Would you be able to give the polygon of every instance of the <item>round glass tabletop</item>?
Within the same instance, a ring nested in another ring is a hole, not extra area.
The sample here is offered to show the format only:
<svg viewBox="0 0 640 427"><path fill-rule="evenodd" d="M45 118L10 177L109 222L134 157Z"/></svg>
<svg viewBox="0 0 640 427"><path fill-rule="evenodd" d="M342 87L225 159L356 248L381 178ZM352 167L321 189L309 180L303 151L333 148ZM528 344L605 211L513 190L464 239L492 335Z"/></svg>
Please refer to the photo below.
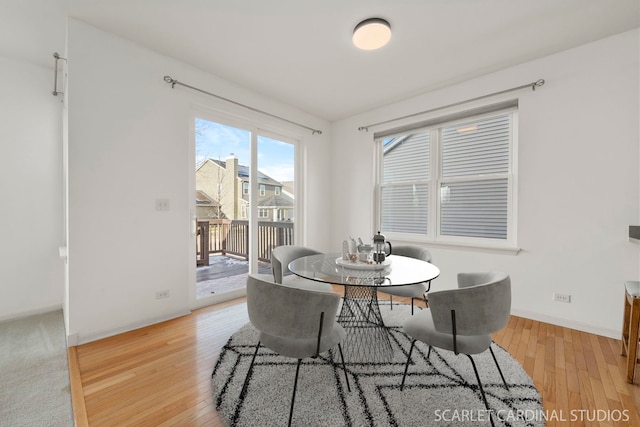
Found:
<svg viewBox="0 0 640 427"><path fill-rule="evenodd" d="M426 282L439 276L440 272L438 267L428 262L408 257L393 255L388 256L383 264L367 264L358 262L342 261L342 254L334 253L307 256L292 261L289 265L289 270L298 276L308 279L321 282L344 285L378 287L407 285Z"/></svg>

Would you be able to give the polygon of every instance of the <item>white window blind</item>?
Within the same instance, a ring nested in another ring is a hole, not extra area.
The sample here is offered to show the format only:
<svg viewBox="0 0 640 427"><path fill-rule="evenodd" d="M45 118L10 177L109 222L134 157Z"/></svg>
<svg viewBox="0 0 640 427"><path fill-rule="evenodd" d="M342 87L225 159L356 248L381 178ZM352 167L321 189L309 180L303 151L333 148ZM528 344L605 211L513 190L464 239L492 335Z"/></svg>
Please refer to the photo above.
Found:
<svg viewBox="0 0 640 427"><path fill-rule="evenodd" d="M427 185L411 184L406 185L390 186L385 186L382 190L382 223L381 230L403 233L408 233L427 234L428 202L428 189Z"/></svg>
<svg viewBox="0 0 640 427"><path fill-rule="evenodd" d="M507 230L508 186L507 179L496 179L465 182L455 182L441 185L441 194L446 193L441 199L441 235L459 236L501 239L507 239Z"/></svg>
<svg viewBox="0 0 640 427"><path fill-rule="evenodd" d="M448 236L459 236L495 239L507 239L509 178L510 166L510 114L505 114L497 116L465 122L454 126L443 127L441 131L442 161L441 202L441 225L440 234Z"/></svg>
<svg viewBox="0 0 640 427"><path fill-rule="evenodd" d="M502 115L488 119L478 120L442 128L442 177L477 175L509 172L510 115Z"/></svg>
<svg viewBox="0 0 640 427"><path fill-rule="evenodd" d="M430 136L428 132L423 132L386 140L384 145L383 168L383 183L381 187L381 230L403 233L413 233L426 234L428 225L429 186L430 178Z"/></svg>
<svg viewBox="0 0 640 427"><path fill-rule="evenodd" d="M513 172L514 118L517 110L510 109L492 112L448 122L437 121L428 128L412 131L383 140L379 189L379 207L380 229L391 234L396 233L420 235L426 240L460 243L479 244L480 240L514 244L512 229L514 221L512 217L514 192L512 188Z"/></svg>

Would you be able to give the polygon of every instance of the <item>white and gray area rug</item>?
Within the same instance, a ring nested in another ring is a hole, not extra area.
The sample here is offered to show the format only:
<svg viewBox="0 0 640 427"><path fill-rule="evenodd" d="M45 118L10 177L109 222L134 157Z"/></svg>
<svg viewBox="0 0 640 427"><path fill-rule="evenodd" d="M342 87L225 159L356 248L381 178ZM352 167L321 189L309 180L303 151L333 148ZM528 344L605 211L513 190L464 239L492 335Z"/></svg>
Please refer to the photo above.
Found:
<svg viewBox="0 0 640 427"><path fill-rule="evenodd" d="M0 427L17 426L35 426L68 427L74 425L70 391L65 332L62 310L8 321L0 322Z"/></svg>
<svg viewBox="0 0 640 427"><path fill-rule="evenodd" d="M427 361L428 346L417 342L412 357L404 390L400 390L404 365L411 341L401 330L402 321L411 315L409 307L396 304L390 312L388 305L380 308L386 325L390 328L393 351L392 360L384 363L347 363L351 392L347 389L337 350L334 355L335 367L330 364L328 353L317 359L305 359L301 366L292 424L296 426L490 426L489 413L485 409L470 361L466 356L434 348ZM239 399L240 393L257 341L257 331L248 323L231 337L221 352L212 374L213 399L220 414L229 426L281 426L287 424L297 360L279 356L262 346L258 354L245 398ZM531 379L517 361L498 345L493 344L493 348L510 388L506 390L489 352L474 356L495 424L499 426L540 426L545 424L540 396Z"/></svg>

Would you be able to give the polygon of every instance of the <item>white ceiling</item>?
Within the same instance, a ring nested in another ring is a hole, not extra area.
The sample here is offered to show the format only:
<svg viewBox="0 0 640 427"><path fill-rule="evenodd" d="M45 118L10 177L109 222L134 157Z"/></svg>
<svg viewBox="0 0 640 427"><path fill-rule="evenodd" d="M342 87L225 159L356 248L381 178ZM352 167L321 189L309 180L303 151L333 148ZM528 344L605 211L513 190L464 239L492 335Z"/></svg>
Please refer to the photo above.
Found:
<svg viewBox="0 0 640 427"><path fill-rule="evenodd" d="M635 28L640 27L640 0L82 0L0 0L0 54L53 66L52 52L64 52L65 16L71 16L209 72L232 82L330 121L334 121L396 101ZM393 34L391 42L379 51L358 51L350 42L353 26L369 17L382 17L391 23Z"/></svg>

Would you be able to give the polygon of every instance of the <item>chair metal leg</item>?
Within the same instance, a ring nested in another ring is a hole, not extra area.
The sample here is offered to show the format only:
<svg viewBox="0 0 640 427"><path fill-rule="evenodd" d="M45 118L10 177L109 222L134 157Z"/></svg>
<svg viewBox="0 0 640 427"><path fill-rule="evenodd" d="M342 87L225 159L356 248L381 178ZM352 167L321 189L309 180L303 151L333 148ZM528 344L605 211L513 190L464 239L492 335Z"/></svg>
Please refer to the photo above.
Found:
<svg viewBox="0 0 640 427"><path fill-rule="evenodd" d="M261 344L260 341L258 341L248 370L240 394L240 399L242 400L246 394L246 391L248 384L249 379L252 372L253 367L255 359Z"/></svg>
<svg viewBox="0 0 640 427"><path fill-rule="evenodd" d="M493 351L491 346L490 345L489 349L498 370L501 378L506 389L509 390L509 387L506 381L499 365L496 357Z"/></svg>
<svg viewBox="0 0 640 427"><path fill-rule="evenodd" d="M430 279L427 283L426 281L426 289L424 292L422 296L422 300L424 301L426 309L427 308L429 308L428 297L428 292L430 291L431 281Z"/></svg>
<svg viewBox="0 0 640 427"><path fill-rule="evenodd" d="M414 339L411 344L410 350L408 354L406 364L405 362L405 367L403 376L400 389L403 390L405 380L412 351L414 347L416 340Z"/></svg>
<svg viewBox="0 0 640 427"><path fill-rule="evenodd" d="M300 366L302 359L298 359L294 383L293 392L291 402L290 412L289 417L288 426L290 427L291 425L295 398L299 373Z"/></svg>
<svg viewBox="0 0 640 427"><path fill-rule="evenodd" d="M340 344L338 344L338 347L340 355L346 382L347 386L349 392L351 392L350 386L347 373L346 366L343 355L343 352Z"/></svg>
<svg viewBox="0 0 640 427"><path fill-rule="evenodd" d="M492 426L495 426L491 413L483 388L475 363L471 355L467 355L473 367L474 371L479 387L483 401L484 401L485 407L489 413L490 420Z"/></svg>
<svg viewBox="0 0 640 427"><path fill-rule="evenodd" d="M411 314L413 317L414 313L414 299L412 296L411 301Z"/></svg>
<svg viewBox="0 0 640 427"><path fill-rule="evenodd" d="M393 296L389 294L390 302L390 310L394 309L393 308Z"/></svg>
<svg viewBox="0 0 640 427"><path fill-rule="evenodd" d="M432 346L430 344L429 347L427 358L428 359L430 358L430 354L432 350Z"/></svg>

